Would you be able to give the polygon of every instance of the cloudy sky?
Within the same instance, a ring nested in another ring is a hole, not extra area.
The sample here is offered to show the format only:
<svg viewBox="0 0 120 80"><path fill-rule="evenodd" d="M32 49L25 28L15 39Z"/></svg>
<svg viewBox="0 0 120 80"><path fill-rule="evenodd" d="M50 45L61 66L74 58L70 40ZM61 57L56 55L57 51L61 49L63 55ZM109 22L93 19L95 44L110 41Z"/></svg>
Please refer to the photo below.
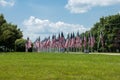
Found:
<svg viewBox="0 0 120 80"><path fill-rule="evenodd" d="M24 38L29 37L30 37L30 39L34 41L39 35L43 40L44 37L48 37L50 35L57 34L62 31L66 34L79 31L81 33L85 31L90 29L93 25L95 23L99 20L100 17L105 16L111 15L115 14L120 13L120 0L0 0L0 13L4 14L4 15L8 22L10 22L14 24L17 24L19 28L23 31L24 37Z"/></svg>

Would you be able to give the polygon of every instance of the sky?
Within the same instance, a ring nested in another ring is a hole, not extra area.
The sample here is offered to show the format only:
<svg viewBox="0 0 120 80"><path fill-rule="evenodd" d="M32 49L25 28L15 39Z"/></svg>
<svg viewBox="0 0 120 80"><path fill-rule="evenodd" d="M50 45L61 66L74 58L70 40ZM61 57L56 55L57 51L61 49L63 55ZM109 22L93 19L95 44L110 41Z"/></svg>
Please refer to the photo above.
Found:
<svg viewBox="0 0 120 80"><path fill-rule="evenodd" d="M90 29L95 23L99 21L99 17L100 18L104 16L114 15L115 14L120 13L120 0L0 0L0 13L4 14L5 19L10 23L16 24L21 30L22 31L24 36L22 37L26 39L28 37L33 41L40 36L42 40L43 39L46 37L51 36L54 34L57 35L61 32L64 32L65 36L66 35L69 33L77 32L82 33Z"/></svg>

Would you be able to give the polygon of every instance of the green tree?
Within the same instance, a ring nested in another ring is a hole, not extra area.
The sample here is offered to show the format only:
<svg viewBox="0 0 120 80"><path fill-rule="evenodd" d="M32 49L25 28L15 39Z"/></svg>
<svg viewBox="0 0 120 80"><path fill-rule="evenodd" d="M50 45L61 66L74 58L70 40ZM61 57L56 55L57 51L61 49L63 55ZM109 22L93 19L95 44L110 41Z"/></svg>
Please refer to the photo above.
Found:
<svg viewBox="0 0 120 80"><path fill-rule="evenodd" d="M114 15L103 17L100 18L99 22L95 23L91 29L90 31L86 31L86 32L81 34L80 36L83 36L85 34L87 38L88 36L88 32L90 32L94 35L95 39L95 47L94 45L93 49L99 51L103 52L101 51L108 52L114 52L118 51L116 52L120 51L120 44L119 46L120 42L120 14L115 14L117 15ZM103 47L100 40L100 39L100 33L102 33L103 37L104 41L103 39L104 45Z"/></svg>
<svg viewBox="0 0 120 80"><path fill-rule="evenodd" d="M15 42L15 47L16 51L21 52L25 52L25 46L26 40L21 38L22 39L17 39Z"/></svg>
<svg viewBox="0 0 120 80"><path fill-rule="evenodd" d="M0 46L4 47L5 49L3 50L8 51L14 51L15 49L14 48L16 39L18 39L22 38L23 34L22 36L22 31L19 31L21 30L16 27L18 26L10 23L7 23L6 20L5 20L3 15L1 13L0 18Z"/></svg>
<svg viewBox="0 0 120 80"><path fill-rule="evenodd" d="M118 49L119 49L120 52L120 47L119 46L115 46L116 44L120 44L120 41L116 39L120 39L119 38L120 33L119 35L120 27L120 14L115 14L117 15L113 15L100 18L99 22L98 22L95 24L94 25L92 29L90 31L95 35L96 41L95 47L97 47L95 49L99 48L98 49L98 50L103 51L111 52L115 52L117 48ZM103 34L104 42L104 47L101 45L100 40L100 32L104 33Z"/></svg>

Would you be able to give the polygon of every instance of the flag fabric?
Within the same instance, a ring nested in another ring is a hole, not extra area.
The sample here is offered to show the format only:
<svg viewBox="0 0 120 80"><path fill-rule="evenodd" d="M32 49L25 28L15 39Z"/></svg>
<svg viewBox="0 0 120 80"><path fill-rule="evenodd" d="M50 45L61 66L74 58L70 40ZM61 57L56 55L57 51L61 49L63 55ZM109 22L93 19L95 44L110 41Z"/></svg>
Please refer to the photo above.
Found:
<svg viewBox="0 0 120 80"><path fill-rule="evenodd" d="M68 49L73 50L75 48L82 48L83 45L84 49L88 48L87 47L87 39L85 35L84 36L83 38L79 36L79 34L78 32L76 38L74 34L75 33L71 33L71 35L70 37L68 33L68 36L65 40L63 33L63 31L60 36L60 33L56 39L56 35L53 35L51 41L50 39L50 35L49 37L44 39L41 41L40 42L40 38L38 39L34 42L34 46L36 49L40 49L42 51L50 51L48 50L55 51L60 51L60 52L65 50L66 47L66 50L70 50ZM91 33L88 38L88 44L91 48L94 47L95 41L95 39L93 35L92 37ZM32 47L31 44L32 44L30 40L28 39L26 44L26 48L28 49ZM100 40L103 46L103 39L101 33L100 35Z"/></svg>
<svg viewBox="0 0 120 80"><path fill-rule="evenodd" d="M74 47L74 43L75 39L73 37L71 40L71 47Z"/></svg>
<svg viewBox="0 0 120 80"><path fill-rule="evenodd" d="M65 41L65 48L69 48L70 37L68 33L67 38Z"/></svg>
<svg viewBox="0 0 120 80"><path fill-rule="evenodd" d="M47 49L47 38L45 38L43 44L45 49L46 47Z"/></svg>
<svg viewBox="0 0 120 80"><path fill-rule="evenodd" d="M46 40L46 51L49 52L50 50L51 41L50 40L50 35Z"/></svg>
<svg viewBox="0 0 120 80"><path fill-rule="evenodd" d="M82 46L82 38L80 36L80 49Z"/></svg>
<svg viewBox="0 0 120 80"><path fill-rule="evenodd" d="M75 38L74 34L75 33L71 34L71 47L75 47Z"/></svg>
<svg viewBox="0 0 120 80"><path fill-rule="evenodd" d="M69 38L67 38L65 44L65 48L68 48L69 47L68 43L69 45Z"/></svg>
<svg viewBox="0 0 120 80"><path fill-rule="evenodd" d="M35 50L38 52L40 51L40 41L38 40L36 40L33 45L34 45Z"/></svg>
<svg viewBox="0 0 120 80"><path fill-rule="evenodd" d="M41 45L40 50L44 52L46 52L47 46L47 38L46 38L41 41Z"/></svg>
<svg viewBox="0 0 120 80"><path fill-rule="evenodd" d="M41 41L41 43L40 50L43 51L44 46L43 45L43 41Z"/></svg>
<svg viewBox="0 0 120 80"><path fill-rule="evenodd" d="M68 48L72 47L71 46L71 44L72 40L71 42L72 38L72 34L71 37L69 33L68 44Z"/></svg>
<svg viewBox="0 0 120 80"><path fill-rule="evenodd" d="M59 48L60 48L61 45L60 40L60 32L56 40L56 47Z"/></svg>
<svg viewBox="0 0 120 80"><path fill-rule="evenodd" d="M50 43L51 43L50 39L50 35L47 40L46 45L48 47L50 47Z"/></svg>
<svg viewBox="0 0 120 80"><path fill-rule="evenodd" d="M25 45L27 49L31 48L32 46L31 47L32 42L31 41L27 41Z"/></svg>
<svg viewBox="0 0 120 80"><path fill-rule="evenodd" d="M39 48L40 47L40 43L41 42L37 41L35 43L36 48Z"/></svg>
<svg viewBox="0 0 120 80"><path fill-rule="evenodd" d="M90 33L89 32L88 43L89 47L92 47L90 48L94 47L95 41L95 40L94 36Z"/></svg>
<svg viewBox="0 0 120 80"><path fill-rule="evenodd" d="M60 48L64 48L65 44L65 39L63 33L61 35L60 42L61 46L60 44Z"/></svg>
<svg viewBox="0 0 120 80"><path fill-rule="evenodd" d="M77 45L74 47L78 48L81 48L82 46L82 39L79 35L79 32L77 32L76 41L75 45Z"/></svg>
<svg viewBox="0 0 120 80"><path fill-rule="evenodd" d="M80 37L78 35L76 38L75 44L76 42L75 47L78 48L80 47Z"/></svg>
<svg viewBox="0 0 120 80"><path fill-rule="evenodd" d="M95 37L93 35L91 38L91 47L94 47L95 41Z"/></svg>
<svg viewBox="0 0 120 80"><path fill-rule="evenodd" d="M52 37L51 47L54 48L56 47L56 36L54 34Z"/></svg>
<svg viewBox="0 0 120 80"><path fill-rule="evenodd" d="M29 39L28 37L27 40L25 44L26 52L28 52L28 48L29 50L32 46L32 43Z"/></svg>

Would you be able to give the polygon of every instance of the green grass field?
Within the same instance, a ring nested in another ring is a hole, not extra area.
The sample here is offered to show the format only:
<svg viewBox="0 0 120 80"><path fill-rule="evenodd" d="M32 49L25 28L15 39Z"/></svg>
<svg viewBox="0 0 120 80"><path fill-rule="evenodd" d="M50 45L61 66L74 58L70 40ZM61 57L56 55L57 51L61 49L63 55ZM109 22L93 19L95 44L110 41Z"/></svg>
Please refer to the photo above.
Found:
<svg viewBox="0 0 120 80"><path fill-rule="evenodd" d="M92 54L72 54L56 53L1 53L0 56L0 80L120 80L120 56L118 55L110 55Z"/></svg>

